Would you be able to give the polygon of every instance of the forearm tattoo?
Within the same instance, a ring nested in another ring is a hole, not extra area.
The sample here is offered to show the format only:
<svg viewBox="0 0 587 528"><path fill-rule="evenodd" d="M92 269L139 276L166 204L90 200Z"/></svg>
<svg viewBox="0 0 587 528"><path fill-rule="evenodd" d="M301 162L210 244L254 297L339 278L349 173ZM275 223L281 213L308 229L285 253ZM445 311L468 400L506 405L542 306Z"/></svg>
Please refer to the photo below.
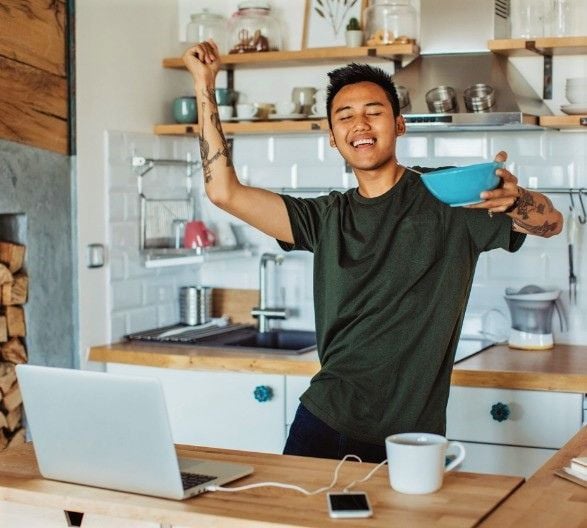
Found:
<svg viewBox="0 0 587 528"><path fill-rule="evenodd" d="M551 213L555 210L549 198L543 195L538 195L542 200L536 200L536 195L520 187L520 194L515 209L511 212L515 215L512 219L514 224L514 229L517 227L521 228L532 234L540 236L544 236L551 232L558 232L558 222L549 222L538 217L547 215ZM535 223L540 221L540 224Z"/></svg>
<svg viewBox="0 0 587 528"><path fill-rule="evenodd" d="M226 161L226 166L230 167L232 163L230 154L230 150L223 133L221 123L217 109L212 111L210 121L220 136L222 146L216 153L211 154L210 149L210 145L207 138L209 133L206 121L203 116L200 133L200 145L201 159L205 184L211 182L213 178L212 171L212 164L219 158L224 157ZM202 114L205 115L206 104L210 104L214 108L215 94L215 89L209 88L201 91L202 98Z"/></svg>

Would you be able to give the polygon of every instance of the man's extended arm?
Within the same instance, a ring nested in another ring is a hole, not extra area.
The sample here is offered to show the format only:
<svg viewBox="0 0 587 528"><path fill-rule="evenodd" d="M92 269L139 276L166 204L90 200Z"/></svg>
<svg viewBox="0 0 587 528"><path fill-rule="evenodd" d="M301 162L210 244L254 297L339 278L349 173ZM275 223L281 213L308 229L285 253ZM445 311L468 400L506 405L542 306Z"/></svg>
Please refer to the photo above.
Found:
<svg viewBox="0 0 587 528"><path fill-rule="evenodd" d="M232 162L228 145L223 133L215 96L215 80L220 67L219 51L213 41L207 41L188 49L185 53L183 59L195 82L195 89L198 107L198 122L200 126L200 149L205 189L208 196L214 204L270 236L286 242L293 243L293 233L285 205L281 197L275 193L262 189L243 185L239 182Z"/></svg>
<svg viewBox="0 0 587 528"><path fill-rule="evenodd" d="M517 185L518 179L506 169L499 169L495 172L502 180L502 186L492 191L486 191L480 195L485 201L470 207L487 209L490 215L494 213L504 213L512 218L512 229L517 232L539 236L547 238L559 234L563 226L563 216L553 205L549 198L538 192L525 189ZM505 162L508 154L501 152L496 155L496 161Z"/></svg>

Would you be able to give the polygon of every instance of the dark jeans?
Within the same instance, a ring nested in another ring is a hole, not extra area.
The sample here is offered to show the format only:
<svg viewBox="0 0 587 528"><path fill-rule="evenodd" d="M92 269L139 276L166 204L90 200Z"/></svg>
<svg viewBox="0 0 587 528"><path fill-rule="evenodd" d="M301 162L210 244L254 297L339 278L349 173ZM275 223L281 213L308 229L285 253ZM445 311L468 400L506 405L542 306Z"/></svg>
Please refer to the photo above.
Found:
<svg viewBox="0 0 587 528"><path fill-rule="evenodd" d="M315 416L300 403L295 416L284 450L283 454L336 459L341 459L347 454L357 455L362 461L367 462L379 463L386 459L385 446L372 444L353 439L336 431Z"/></svg>

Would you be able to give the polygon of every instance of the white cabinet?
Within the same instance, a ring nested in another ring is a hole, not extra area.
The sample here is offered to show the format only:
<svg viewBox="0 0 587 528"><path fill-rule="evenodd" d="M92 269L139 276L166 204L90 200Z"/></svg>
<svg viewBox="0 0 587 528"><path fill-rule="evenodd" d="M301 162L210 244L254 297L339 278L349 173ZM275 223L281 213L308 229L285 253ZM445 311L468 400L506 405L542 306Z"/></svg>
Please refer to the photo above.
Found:
<svg viewBox="0 0 587 528"><path fill-rule="evenodd" d="M447 435L450 439L466 442L467 457L460 470L529 476L574 435L582 425L583 394L570 393L452 386L447 408Z"/></svg>
<svg viewBox="0 0 587 528"><path fill-rule="evenodd" d="M123 374L156 377L161 381L165 395L174 441L178 443L277 453L281 453L285 442L285 376L279 375L178 370L109 363L107 367L108 372Z"/></svg>

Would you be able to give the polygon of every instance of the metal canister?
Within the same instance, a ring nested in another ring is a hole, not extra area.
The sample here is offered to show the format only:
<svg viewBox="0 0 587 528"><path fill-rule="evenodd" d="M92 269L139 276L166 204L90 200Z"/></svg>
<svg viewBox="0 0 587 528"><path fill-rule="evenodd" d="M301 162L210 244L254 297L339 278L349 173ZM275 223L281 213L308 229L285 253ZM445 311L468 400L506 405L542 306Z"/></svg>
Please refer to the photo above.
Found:
<svg viewBox="0 0 587 528"><path fill-rule="evenodd" d="M186 286L180 288L179 302L180 304L180 323L192 326L203 324L211 321L212 307L212 288L201 286Z"/></svg>

